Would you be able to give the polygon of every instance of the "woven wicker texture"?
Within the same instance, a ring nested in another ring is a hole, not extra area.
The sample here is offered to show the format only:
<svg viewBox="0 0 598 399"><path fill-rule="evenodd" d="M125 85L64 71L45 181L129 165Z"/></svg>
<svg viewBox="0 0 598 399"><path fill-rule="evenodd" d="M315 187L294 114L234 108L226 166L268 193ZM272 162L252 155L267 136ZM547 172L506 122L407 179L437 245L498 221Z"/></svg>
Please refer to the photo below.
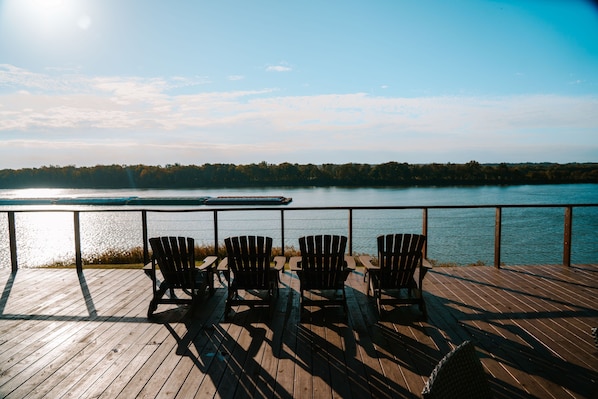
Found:
<svg viewBox="0 0 598 399"><path fill-rule="evenodd" d="M469 341L465 341L449 353L440 361L432 372L429 379L424 388L422 394L425 399L440 398L446 399L459 398L483 399L492 397L492 393L483 367L476 353L474 345Z"/></svg>
<svg viewBox="0 0 598 399"><path fill-rule="evenodd" d="M591 330L593 335L596 347L598 348L598 328L592 328Z"/></svg>

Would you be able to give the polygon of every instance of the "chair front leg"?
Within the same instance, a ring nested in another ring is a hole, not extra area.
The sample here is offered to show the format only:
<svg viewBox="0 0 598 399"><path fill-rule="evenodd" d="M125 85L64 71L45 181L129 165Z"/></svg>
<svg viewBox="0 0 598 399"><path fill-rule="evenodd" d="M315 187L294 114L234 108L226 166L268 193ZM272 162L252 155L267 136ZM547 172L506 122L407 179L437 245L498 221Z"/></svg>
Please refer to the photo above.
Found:
<svg viewBox="0 0 598 399"><path fill-rule="evenodd" d="M207 276L206 276L208 284L209 294L211 296L213 296L215 292L214 281L214 275L216 274L213 269L214 268L208 268L210 269L206 272Z"/></svg>
<svg viewBox="0 0 598 399"><path fill-rule="evenodd" d="M167 283L163 282L162 282L157 290L155 284L154 285L154 291L153 296L148 309L147 317L150 318L153 316L153 312L158 309L157 308L158 304L163 295L165 294L168 289Z"/></svg>
<svg viewBox="0 0 598 399"><path fill-rule="evenodd" d="M343 307L345 314L345 315L348 319L348 313L349 315L347 300L346 293L344 285L343 286L342 291L343 303Z"/></svg>
<svg viewBox="0 0 598 399"><path fill-rule="evenodd" d="M232 307L232 302L234 297L235 291L229 285L228 289L228 293L225 305L225 318L228 318L230 311L231 313Z"/></svg>
<svg viewBox="0 0 598 399"><path fill-rule="evenodd" d="M374 294L374 289L373 284L375 284L375 276L373 276L373 272L367 272L367 280L366 295L369 297Z"/></svg>

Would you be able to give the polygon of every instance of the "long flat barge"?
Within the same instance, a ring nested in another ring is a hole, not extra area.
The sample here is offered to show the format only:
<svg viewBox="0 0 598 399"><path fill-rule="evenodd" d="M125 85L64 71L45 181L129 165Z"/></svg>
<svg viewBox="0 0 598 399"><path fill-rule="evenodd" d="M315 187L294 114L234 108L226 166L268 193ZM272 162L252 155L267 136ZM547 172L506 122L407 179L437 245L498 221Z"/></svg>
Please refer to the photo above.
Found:
<svg viewBox="0 0 598 399"><path fill-rule="evenodd" d="M87 205L110 206L143 205L160 206L158 205L187 206L214 205L285 205L291 202L292 198L280 196L229 196L207 197L139 197L134 196L130 197L71 197L49 198L0 198L0 206L31 205Z"/></svg>
<svg viewBox="0 0 598 399"><path fill-rule="evenodd" d="M281 196L220 196L218 197L209 197L203 202L207 205L285 205L291 202L293 198L289 198Z"/></svg>

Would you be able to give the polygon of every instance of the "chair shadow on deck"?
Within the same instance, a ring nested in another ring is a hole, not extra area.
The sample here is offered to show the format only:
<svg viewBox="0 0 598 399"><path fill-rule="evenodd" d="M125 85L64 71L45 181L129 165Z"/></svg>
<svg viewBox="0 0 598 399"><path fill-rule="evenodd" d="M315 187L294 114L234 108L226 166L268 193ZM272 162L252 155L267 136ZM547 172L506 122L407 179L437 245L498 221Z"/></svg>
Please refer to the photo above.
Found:
<svg viewBox="0 0 598 399"><path fill-rule="evenodd" d="M532 374L545 379L568 390L584 397L598 398L598 370L591 370L569 362L557 353L542 344L538 339L525 329L514 324L506 325L487 321L488 325L493 325L498 329L507 327L510 333L517 335L524 343L519 343L505 338L499 334L491 334L473 325L464 325L475 341L479 342L481 346L490 351L492 355L503 364L514 369L521 368L526 374ZM518 398L514 395L512 386L508 387L500 381L494 379L493 383L498 386L496 390L509 393L503 397ZM492 342L492 346L488 346L489 337Z"/></svg>
<svg viewBox="0 0 598 399"><path fill-rule="evenodd" d="M431 325L446 325L445 321L437 320L437 318L451 318L456 328L445 331L453 343L461 343L466 337L488 354L478 353L482 359L487 358L501 363L503 367L519 370L524 374L535 375L584 397L598 398L598 370L592 370L569 362L545 344L525 328L519 325L520 322L561 317L567 318L586 317L591 313L598 316L598 311L585 308L574 310L491 312L481 307L426 293L431 312ZM522 387L509 384L497 378L488 376L495 398L528 398L532 397ZM517 336L517 340L507 338ZM518 292L524 296L528 293Z"/></svg>
<svg viewBox="0 0 598 399"><path fill-rule="evenodd" d="M272 319L264 310L239 308L226 323L222 318L224 289L209 301L218 301L216 307L210 306L198 313L183 315L179 320L185 328L176 328L178 314L167 315L164 325L177 341L177 355L189 357L202 376L194 388L225 396L251 397L258 396L291 398L319 392L324 398L334 394L360 398L421 397L413 385L423 384L439 360L455 346L468 339L473 340L484 363L500 368L504 367L526 375L536 375L579 395L593 397L595 389L591 384L598 379L598 372L570 363L544 345L533 335L519 324L518 320L545 318L551 315L543 312L514 311L510 313L492 312L477 304L466 303L425 292L430 318L426 323L415 305L392 308L382 321L376 315L375 306L360 288L346 287L349 315L347 320L342 309L313 307L308 310L309 317L301 317L298 291L287 270ZM489 381L496 398L531 398L530 393L513 378L513 382L489 374ZM585 308L549 312L556 317L586 316L597 312ZM509 335L518 336L518 340L510 340ZM398 382L411 377L411 382Z"/></svg>
<svg viewBox="0 0 598 399"><path fill-rule="evenodd" d="M211 314L207 314L201 309L185 313L179 321L184 324L184 333L180 334L176 331L177 317L181 311L175 313L163 312L159 316L165 326L177 343L176 354L190 359L202 378L194 381L195 386L192 390L200 390L203 395L211 396L240 397L273 397L276 391L276 398L291 399L293 393L282 390L277 386L276 375L269 372L262 367L260 360L268 346L272 348L272 342L267 330L268 310L261 308L251 308L244 312L235 313L227 323L223 321L222 306L218 306L216 310L210 309Z"/></svg>
<svg viewBox="0 0 598 399"><path fill-rule="evenodd" d="M339 323L325 323L322 327L313 322L312 324L299 324L297 332L295 358L297 363L311 376L318 377L330 387L331 392L335 392L336 396L343 397L371 398L418 397L392 378L389 378L388 370L383 374L381 370L375 367L367 361L363 361L362 356L366 356L377 364L377 360L381 357L380 353L372 347L364 349L365 354L360 353L360 347L368 344L356 339L350 326ZM325 310L320 313L328 312Z"/></svg>
<svg viewBox="0 0 598 399"><path fill-rule="evenodd" d="M176 355L189 358L202 376L202 381L196 381L194 389L212 395L212 390L220 396L293 398L318 393L324 397L332 397L333 392L341 397L372 398L419 397L375 367L380 357L384 357L367 338L368 333L360 334L354 329L351 312L348 319L341 308L319 308L311 310L308 321L301 321L298 291L283 283L272 319L267 310L257 308L238 311L224 323L221 310L224 305L219 293L209 300L220 301L215 308L207 306L181 316L180 310L174 313L164 312L158 317L177 343ZM364 294L347 286L348 297L354 302L368 301Z"/></svg>
<svg viewBox="0 0 598 399"><path fill-rule="evenodd" d="M372 350L370 357L385 358L416 374L427 378L435 366L452 348L449 344L457 345L468 339L502 363L515 369L528 365L522 372L531 374L535 372L539 375L562 386L571 391L590 397L598 397L598 387L591 388L592 381L598 381L598 372L569 363L536 340L529 332L515 325L509 325L510 332L522 338L527 344L517 343L493 332L491 328L482 330L474 326L480 323L486 323L497 328L505 328L504 324L493 322L495 320L549 317L541 313L489 313L484 309L465 303L459 303L425 292L426 301L429 305L429 324L421 321L416 307L412 306L394 308L386 314L384 320L368 319L362 327L368 330L363 334L365 339L371 339L370 345L361 345L366 349ZM525 389L518 385L509 384L497 378L487 375L495 398L509 398L520 399L532 397ZM406 327L430 338L439 349L432 348L403 331ZM552 365L561 371L547 376L546 372L551 369ZM577 381L572 383L570 378L564 377L573 372L577 377ZM564 317L574 317L574 312L565 311ZM580 309L578 315L587 315L587 309ZM457 310L460 308L471 309L473 313ZM352 290L352 296L362 294L355 290ZM489 358L483 353L479 353L481 358ZM370 313L362 312L367 318ZM367 301L361 306L368 306Z"/></svg>

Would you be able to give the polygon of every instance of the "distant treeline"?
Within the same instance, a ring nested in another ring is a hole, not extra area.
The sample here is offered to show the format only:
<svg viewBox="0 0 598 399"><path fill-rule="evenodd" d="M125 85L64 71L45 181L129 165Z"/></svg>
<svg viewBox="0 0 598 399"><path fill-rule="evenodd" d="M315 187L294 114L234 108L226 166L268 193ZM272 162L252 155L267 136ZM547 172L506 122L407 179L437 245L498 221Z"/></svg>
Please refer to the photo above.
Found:
<svg viewBox="0 0 598 399"><path fill-rule="evenodd" d="M547 184L576 183L598 183L598 163L579 163L559 164L553 163L485 164L473 161L463 164L414 164L391 162L373 165L352 163L344 164L271 164L263 163L246 165L220 164L148 166L144 165L101 165L92 167L50 166L14 170L6 169L0 171L0 188L149 188L263 187L290 186L348 186L371 187L379 186L484 185Z"/></svg>

